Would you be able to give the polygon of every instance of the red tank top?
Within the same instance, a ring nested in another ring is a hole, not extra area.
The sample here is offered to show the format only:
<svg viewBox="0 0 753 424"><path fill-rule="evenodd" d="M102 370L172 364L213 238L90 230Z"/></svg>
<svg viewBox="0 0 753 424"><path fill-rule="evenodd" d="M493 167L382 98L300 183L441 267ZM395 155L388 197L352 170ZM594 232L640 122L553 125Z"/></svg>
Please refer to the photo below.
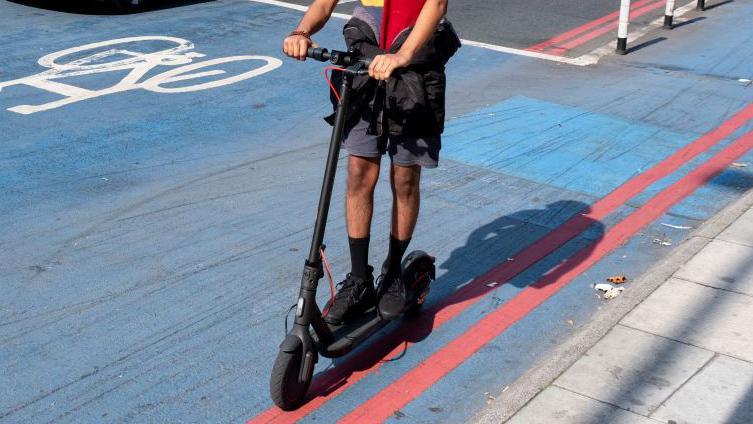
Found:
<svg viewBox="0 0 753 424"><path fill-rule="evenodd" d="M383 49L388 50L395 39L402 31L415 25L419 14L426 0L360 0L360 5L357 6L353 13L354 17L361 19L368 23L378 37L379 45Z"/></svg>
<svg viewBox="0 0 753 424"><path fill-rule="evenodd" d="M396 37L403 31L408 28L414 26L426 0L384 0L384 8L382 16L382 22L380 34L380 47L388 51Z"/></svg>

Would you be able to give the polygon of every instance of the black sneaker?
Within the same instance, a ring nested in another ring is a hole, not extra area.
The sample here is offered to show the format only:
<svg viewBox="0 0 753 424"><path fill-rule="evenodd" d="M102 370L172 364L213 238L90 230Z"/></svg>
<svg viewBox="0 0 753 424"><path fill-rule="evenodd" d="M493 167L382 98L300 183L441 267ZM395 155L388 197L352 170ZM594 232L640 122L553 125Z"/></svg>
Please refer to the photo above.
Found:
<svg viewBox="0 0 753 424"><path fill-rule="evenodd" d="M380 314L384 319L393 320L400 318L405 313L407 302L407 295L405 286L397 273L384 272L379 278L378 290L379 294L379 301L378 306Z"/></svg>
<svg viewBox="0 0 753 424"><path fill-rule="evenodd" d="M375 305L376 299L372 276L373 268L369 267L368 276L365 280L353 276L349 273L344 281L338 284L338 291L335 296L334 301L329 308L327 314L324 318L327 323L334 325L342 325L354 317Z"/></svg>

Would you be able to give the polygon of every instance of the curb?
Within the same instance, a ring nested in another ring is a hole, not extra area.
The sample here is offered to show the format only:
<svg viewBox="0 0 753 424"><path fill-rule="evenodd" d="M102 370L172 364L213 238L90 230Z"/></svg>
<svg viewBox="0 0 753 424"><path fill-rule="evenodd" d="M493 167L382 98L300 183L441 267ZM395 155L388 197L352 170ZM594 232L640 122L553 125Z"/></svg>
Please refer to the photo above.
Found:
<svg viewBox="0 0 753 424"><path fill-rule="evenodd" d="M638 305L688 261L744 213L753 206L753 189L705 222L672 252L650 268L634 281L630 290L624 291L622 295L611 301L594 315L589 322L576 331L571 337L552 350L545 358L522 375L502 392L470 421L476 423L495 424L507 421L521 409L541 391L547 387L611 330L622 318Z"/></svg>

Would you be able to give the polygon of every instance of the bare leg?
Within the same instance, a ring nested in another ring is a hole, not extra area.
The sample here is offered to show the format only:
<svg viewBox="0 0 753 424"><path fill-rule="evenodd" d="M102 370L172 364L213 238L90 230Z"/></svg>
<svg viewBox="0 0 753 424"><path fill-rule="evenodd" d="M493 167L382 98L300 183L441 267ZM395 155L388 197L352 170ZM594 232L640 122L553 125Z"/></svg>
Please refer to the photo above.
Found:
<svg viewBox="0 0 753 424"><path fill-rule="evenodd" d="M352 315L362 311L374 304L376 299L373 284L373 271L368 264L368 253L370 228L373 211L373 194L378 179L380 166L380 158L369 158L350 155L348 161L348 170L346 194L346 217L348 238L351 260L351 271L343 282L325 318L327 322L338 325L349 320Z"/></svg>
<svg viewBox="0 0 753 424"><path fill-rule="evenodd" d="M406 290L401 278L393 278L400 276L402 258L410 242L417 220L420 203L420 166L401 166L393 164L390 172L393 195L392 224L388 255L383 267L383 278L380 285L379 309L381 316L387 319L396 319L405 311L406 303Z"/></svg>
<svg viewBox="0 0 753 424"><path fill-rule="evenodd" d="M371 158L356 156L349 156L346 198L346 213L347 229L349 237L354 238L363 238L369 236L371 223L373 212L373 200L374 190L378 179L380 167L380 157Z"/></svg>
<svg viewBox="0 0 753 424"><path fill-rule="evenodd" d="M412 237L418 216L420 204L420 183L421 167L417 165L409 166L401 166L392 164L390 173L393 196L392 223L391 235L398 240L408 240Z"/></svg>

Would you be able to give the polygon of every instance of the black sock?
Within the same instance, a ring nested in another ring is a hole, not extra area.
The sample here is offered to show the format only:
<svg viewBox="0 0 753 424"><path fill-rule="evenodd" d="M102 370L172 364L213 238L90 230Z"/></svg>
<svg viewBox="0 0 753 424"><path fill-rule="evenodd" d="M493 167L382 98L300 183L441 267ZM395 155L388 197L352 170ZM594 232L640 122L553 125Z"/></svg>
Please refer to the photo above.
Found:
<svg viewBox="0 0 753 424"><path fill-rule="evenodd" d="M351 275L358 278L365 279L367 278L368 268L368 252L370 237L368 236L364 238L354 238L348 237L350 250L351 262Z"/></svg>
<svg viewBox="0 0 753 424"><path fill-rule="evenodd" d="M391 235L390 238L388 256L386 262L389 273L394 274L399 273L401 269L401 262L404 254L411 240L409 237L407 240L399 240Z"/></svg>

